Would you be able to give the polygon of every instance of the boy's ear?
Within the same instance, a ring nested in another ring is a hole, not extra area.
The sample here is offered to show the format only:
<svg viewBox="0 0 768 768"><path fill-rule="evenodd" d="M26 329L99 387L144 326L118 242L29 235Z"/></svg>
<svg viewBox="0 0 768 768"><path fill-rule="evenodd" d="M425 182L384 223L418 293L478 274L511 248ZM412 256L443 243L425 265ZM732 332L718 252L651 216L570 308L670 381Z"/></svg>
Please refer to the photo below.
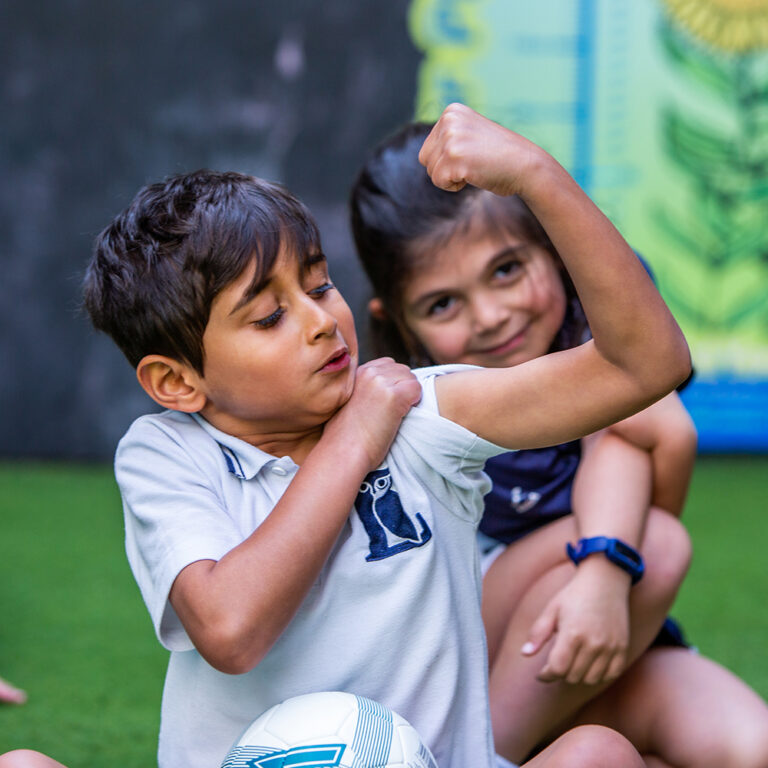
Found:
<svg viewBox="0 0 768 768"><path fill-rule="evenodd" d="M387 313L380 298L374 297L368 301L368 311L375 319L383 321L387 318Z"/></svg>
<svg viewBox="0 0 768 768"><path fill-rule="evenodd" d="M138 380L145 392L156 402L164 408L190 413L201 411L207 400L201 386L200 376L187 364L162 355L147 355L139 363L136 370Z"/></svg>

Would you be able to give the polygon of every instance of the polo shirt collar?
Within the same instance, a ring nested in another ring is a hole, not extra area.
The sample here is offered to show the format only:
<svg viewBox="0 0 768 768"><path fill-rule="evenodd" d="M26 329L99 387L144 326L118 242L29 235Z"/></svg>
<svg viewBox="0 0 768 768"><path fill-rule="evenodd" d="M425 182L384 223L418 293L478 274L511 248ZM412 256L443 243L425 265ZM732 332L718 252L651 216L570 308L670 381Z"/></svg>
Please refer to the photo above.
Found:
<svg viewBox="0 0 768 768"><path fill-rule="evenodd" d="M293 461L288 457L278 458L242 440L217 429L198 413L193 413L192 416L205 432L215 440L223 454L229 471L240 479L250 480L254 477L266 466L271 463L277 463L293 465Z"/></svg>

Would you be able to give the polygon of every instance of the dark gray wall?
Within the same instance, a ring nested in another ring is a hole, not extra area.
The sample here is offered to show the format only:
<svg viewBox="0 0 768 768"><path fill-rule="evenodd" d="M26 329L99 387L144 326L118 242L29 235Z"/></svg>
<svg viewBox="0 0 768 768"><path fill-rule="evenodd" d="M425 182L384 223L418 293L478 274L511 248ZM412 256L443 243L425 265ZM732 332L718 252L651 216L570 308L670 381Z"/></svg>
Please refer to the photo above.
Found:
<svg viewBox="0 0 768 768"><path fill-rule="evenodd" d="M79 282L95 235L143 184L173 173L203 167L240 170L283 182L309 204L317 216L336 282L359 313L367 290L353 260L346 219L346 193L358 165L371 145L412 115L418 55L408 39L405 18L408 0L268 0L185 0L38 0L5 0L0 7L0 60L3 75L0 87L0 360L0 457L108 458L133 417L154 407L138 388L131 369L108 340L92 331L79 310Z"/></svg>

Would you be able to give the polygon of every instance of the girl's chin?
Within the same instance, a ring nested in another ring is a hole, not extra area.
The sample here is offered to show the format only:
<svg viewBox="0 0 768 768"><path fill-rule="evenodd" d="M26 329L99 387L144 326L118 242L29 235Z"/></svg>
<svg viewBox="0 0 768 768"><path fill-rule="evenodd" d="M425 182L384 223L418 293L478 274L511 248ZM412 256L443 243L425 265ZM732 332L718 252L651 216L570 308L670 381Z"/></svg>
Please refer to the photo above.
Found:
<svg viewBox="0 0 768 768"><path fill-rule="evenodd" d="M506 368L515 366L529 361L534 358L526 354L521 350L505 353L507 354L491 355L483 355L475 364L483 367L496 368Z"/></svg>

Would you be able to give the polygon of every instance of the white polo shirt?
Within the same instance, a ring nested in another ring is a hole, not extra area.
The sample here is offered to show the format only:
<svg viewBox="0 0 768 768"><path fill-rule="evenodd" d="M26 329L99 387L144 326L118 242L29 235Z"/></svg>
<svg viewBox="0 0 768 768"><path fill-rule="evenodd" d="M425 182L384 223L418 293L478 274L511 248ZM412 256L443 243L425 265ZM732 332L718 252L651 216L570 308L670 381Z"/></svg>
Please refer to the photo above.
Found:
<svg viewBox="0 0 768 768"><path fill-rule="evenodd" d="M425 395L406 417L383 465L365 479L352 512L320 575L293 620L263 660L250 672L235 676L216 671L197 653L168 600L171 585L184 566L201 559L217 560L242 541L266 518L299 469L289 457L276 458L211 426L200 417L171 411L139 418L118 445L115 472L123 496L128 558L161 642L171 653L163 697L159 750L159 768L216 768L242 730L268 707L291 696L314 691L343 690L376 700L394 709L414 725L442 768L491 768L495 763L488 707L486 649L480 610L480 580L475 533L490 482L482 470L486 458L504 451L438 415L433 376L465 367L460 365L417 370Z"/></svg>

